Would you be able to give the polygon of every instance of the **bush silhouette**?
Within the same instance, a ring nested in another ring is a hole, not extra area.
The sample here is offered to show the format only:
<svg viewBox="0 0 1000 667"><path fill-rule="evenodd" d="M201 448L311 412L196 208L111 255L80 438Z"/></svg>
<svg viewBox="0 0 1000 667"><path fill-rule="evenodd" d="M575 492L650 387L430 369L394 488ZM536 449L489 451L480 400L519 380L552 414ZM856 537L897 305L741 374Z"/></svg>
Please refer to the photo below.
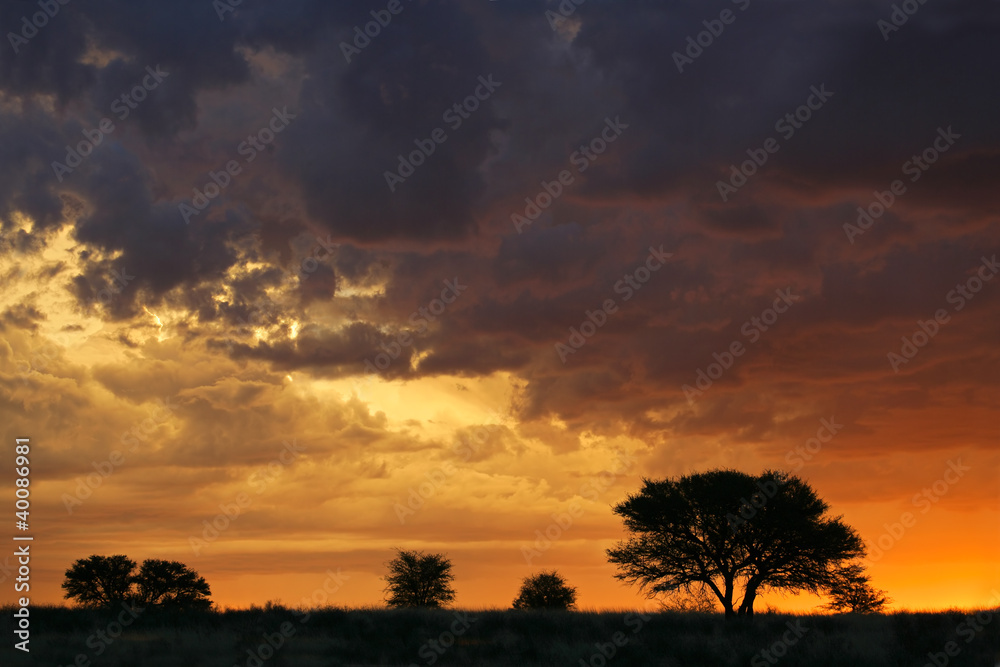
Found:
<svg viewBox="0 0 1000 667"><path fill-rule="evenodd" d="M574 609L576 600L576 589L568 585L563 578L555 571L541 573L524 578L518 597L513 601L513 609Z"/></svg>
<svg viewBox="0 0 1000 667"><path fill-rule="evenodd" d="M451 572L452 562L442 554L425 554L419 551L409 551L397 550L397 556L388 563L389 572L384 578L387 583L385 590L387 594L386 603L392 607L441 607L452 601L456 595L451 585L454 577Z"/></svg>
<svg viewBox="0 0 1000 667"><path fill-rule="evenodd" d="M838 572L828 591L831 601L823 607L834 612L859 613L877 613L883 611L885 606L891 601L883 591L870 586L870 577L864 573L863 565L855 564Z"/></svg>

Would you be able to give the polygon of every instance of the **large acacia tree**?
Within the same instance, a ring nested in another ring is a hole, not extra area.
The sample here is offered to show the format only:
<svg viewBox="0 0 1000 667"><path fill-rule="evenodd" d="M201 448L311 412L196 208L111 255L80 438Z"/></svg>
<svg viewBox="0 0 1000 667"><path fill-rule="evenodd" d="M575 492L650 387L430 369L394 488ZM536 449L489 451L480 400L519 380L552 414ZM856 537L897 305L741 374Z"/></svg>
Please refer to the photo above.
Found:
<svg viewBox="0 0 1000 667"><path fill-rule="evenodd" d="M643 488L616 506L613 511L622 517L630 536L608 551L609 561L618 565L617 578L642 587L649 594L707 589L719 599L727 617L752 616L756 596L767 589L802 590L819 593L832 587L852 561L865 555L864 544L856 532L839 518L826 515L829 507L802 479L774 470L755 476L729 469L718 469L659 481L645 479Z"/></svg>

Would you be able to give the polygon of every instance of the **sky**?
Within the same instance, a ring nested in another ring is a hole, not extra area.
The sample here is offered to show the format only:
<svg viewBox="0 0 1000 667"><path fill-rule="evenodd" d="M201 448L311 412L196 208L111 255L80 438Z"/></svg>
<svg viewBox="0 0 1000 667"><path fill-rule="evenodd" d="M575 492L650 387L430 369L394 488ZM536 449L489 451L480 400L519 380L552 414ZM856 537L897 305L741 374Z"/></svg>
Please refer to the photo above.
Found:
<svg viewBox="0 0 1000 667"><path fill-rule="evenodd" d="M94 554L181 560L209 580L216 603L381 605L385 564L399 548L446 554L453 561L458 607L507 607L525 576L556 568L578 591L581 608L634 608L649 604L640 591L616 580L604 551L626 535L612 508L643 482L724 467L754 473L778 468L801 477L868 543L872 584L889 592L895 610L985 606L1000 588L999 229L995 194L999 168L997 2L790 1L406 0L363 2L223 0L0 2L0 424L7 454L0 476L5 508L14 504L14 439L31 438L32 602L61 604L63 574L74 560ZM769 595L757 607L815 610L821 597ZM0 603L15 600L11 548L0 557Z"/></svg>

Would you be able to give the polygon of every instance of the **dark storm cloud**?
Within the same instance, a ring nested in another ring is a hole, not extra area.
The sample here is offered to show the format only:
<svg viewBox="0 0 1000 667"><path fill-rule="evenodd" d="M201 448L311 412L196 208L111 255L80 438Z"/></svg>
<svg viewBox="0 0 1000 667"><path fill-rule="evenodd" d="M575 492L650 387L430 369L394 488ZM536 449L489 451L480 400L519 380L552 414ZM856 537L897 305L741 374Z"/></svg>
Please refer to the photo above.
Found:
<svg viewBox="0 0 1000 667"><path fill-rule="evenodd" d="M12 224L11 217L14 212L20 211L31 217L37 227L43 229L56 225L61 221L63 204L51 185L52 173L45 158L56 150L60 140L57 130L46 122L40 109L25 103L23 115L0 109L0 145L4 146L0 158L0 218L3 222L3 231L8 231ZM27 250L36 244L23 237L18 245Z"/></svg>
<svg viewBox="0 0 1000 667"><path fill-rule="evenodd" d="M178 131L196 127L198 108L194 98L201 92L247 82L250 70L237 45L262 40L240 21L220 21L210 2L190 0L172 3L75 2L58 6L58 13L15 50L5 43L0 52L0 85L6 93L23 96L19 118L6 109L0 122L4 149L0 170L10 173L0 186L0 210L8 227L10 213L17 209L29 215L40 229L58 224L66 212L56 193L73 191L92 213L83 217L77 227L77 239L104 249L124 251L120 264L131 265L139 286L147 288L155 298L181 283L195 284L228 268L236 257L225 243L249 232L231 213L218 216L212 224L184 229L175 206L162 200L163 188L139 154L146 154L126 136L135 127L156 146L159 156L170 152L170 140ZM117 124L79 169L63 176L67 182L60 185L49 163L66 160L66 144L77 148L85 130L93 131L105 117ZM110 105L147 77L148 68L168 73L142 103L128 105L125 120ZM40 11L33 3L4 3L0 9L0 22L5 26L20 25L22 15ZM81 300L88 301L104 286L92 279L109 268L96 263L86 269L85 284L74 287ZM302 3L294 17L301 26L318 25L312 18L326 14L324 3ZM117 316L132 312L135 289L113 302ZM54 118L35 100L38 95L53 95L59 105ZM108 65L82 64L82 59L107 54ZM296 50L306 43L299 39Z"/></svg>
<svg viewBox="0 0 1000 667"><path fill-rule="evenodd" d="M136 278L131 289L122 290L122 298L113 300L113 312L122 316L134 314L134 303L140 291L147 290L155 300L169 290L182 284L198 284L201 280L217 277L234 263L237 256L227 242L252 230L233 210L193 229L184 225L173 204L156 202L152 194L149 175L133 155L110 145L102 152L93 156L86 175L80 174L80 194L88 200L92 212L80 219L76 228L76 238L81 241L124 252L114 263ZM88 273L110 274L110 264L89 263Z"/></svg>
<svg viewBox="0 0 1000 667"><path fill-rule="evenodd" d="M491 61L476 39L475 27L469 19L446 5L430 4L406 9L374 44L347 64L335 43L329 43L311 58L302 97L302 114L288 136L293 146L284 161L303 186L310 215L327 222L336 234L369 241L398 236L435 239L467 235L474 223L473 203L484 187L477 168L490 152L489 129L503 127L485 96L505 97L506 77L502 67ZM449 109L471 97L474 104L460 116ZM412 152L418 152L412 172L400 167L400 154L408 161ZM405 181L387 182L386 171L405 176ZM430 138L436 129L446 138L440 145ZM480 82L494 76L489 89Z"/></svg>
<svg viewBox="0 0 1000 667"><path fill-rule="evenodd" d="M460 237L474 227L477 200L486 187L475 168L492 153L488 130L502 130L515 146L545 147L551 137L580 132L597 101L554 109L550 97L533 97L546 83L570 102L584 102L583 92L551 78L560 71L586 80L599 69L613 80L621 98L615 101L643 134L643 146L628 155L627 169L610 180L621 188L664 192L683 182L683 174L704 169L707 176L773 134L773 120L803 103L810 86L828 82L836 97L773 160L787 169L861 170L886 149L915 150L913 141L945 122L996 135L985 113L959 102L963 96L935 94L956 86L989 94L988 67L967 67L995 59L986 37L997 13L972 3L924 8L887 44L874 25L887 8L866 2L819 11L799 3L718 5L735 11L736 20L680 75L672 58L717 10L697 3L658 5L589 2L573 15L582 25L571 50L593 57L573 64L536 60L560 40L546 23L543 3L510 3L489 20L470 3L404 3L404 11L347 64L339 43L351 41L353 27L368 20L366 3L328 4L304 1L264 7L244 6L220 21L210 3L193 0L170 4L97 2L66 5L20 53L3 52L4 87L14 93L47 92L69 101L85 95L98 110L151 65L161 65L172 73L155 100L134 112L144 132L153 137L195 124L197 92L248 81L248 65L236 47L270 48L304 57L309 75L282 160L303 187L310 212L340 234L373 241L389 236ZM388 191L383 174L441 123L441 112L471 93L478 77L499 68L497 79L506 81L496 94L513 113L500 121L492 99L458 128L395 194ZM79 83L46 79L45 72L71 73L86 49L85 38L130 60L113 60L106 67L86 66ZM500 29L520 35L519 49L496 53ZM6 4L7 24L17 24L25 5Z"/></svg>
<svg viewBox="0 0 1000 667"><path fill-rule="evenodd" d="M763 232L772 231L779 232L779 218L774 211L769 211L761 207L753 206L712 207L707 206L701 211L706 225L723 233L737 235L746 235L750 237L759 237Z"/></svg>
<svg viewBox="0 0 1000 667"><path fill-rule="evenodd" d="M952 124L994 144L999 136L987 110L995 107L996 90L988 80L997 55L990 43L1000 17L1000 8L973 2L925 6L886 43L875 23L891 13L891 3L829 3L824 6L794 2L765 3L754 1L742 12L736 3L676 3L671 6L644 4L625 12L618 3L589 3L577 12L584 19L574 47L594 53L595 66L604 68L623 88L630 105L622 108L646 141L643 150L630 154L627 184L641 184L637 191L647 196L692 186L688 173L698 174L706 192L714 195L714 181L731 163L746 160L745 150L759 148L768 136L778 139L782 147L764 170L789 169L809 179L854 181L858 175L877 176L878 170L900 164L912 153L923 149L939 125ZM702 20L716 20L722 9L732 9L736 19L680 74L672 55L685 50L687 38L705 30ZM806 102L811 87L825 83L834 96L787 140L774 129L776 121ZM984 104L967 104L970 94Z"/></svg>
<svg viewBox="0 0 1000 667"><path fill-rule="evenodd" d="M0 55L0 85L6 91L16 94L52 94L62 106L86 91L95 79L95 66L79 63L79 58L86 51L89 20L84 16L69 16L71 10L57 3L58 13L50 20L43 12L41 29L31 22L31 17L42 10L36 3L22 2L5 2L0 5L0 25L4 26L4 38Z"/></svg>
<svg viewBox="0 0 1000 667"><path fill-rule="evenodd" d="M22 117L4 121L13 149L2 167L19 172L1 202L4 211L24 210L40 227L57 223L61 209L56 193L68 188L98 212L87 217L78 228L78 239L108 249L123 250L125 262L141 261L147 269L140 278L157 295L183 281L189 284L231 266L234 258L219 242L233 227L225 223L224 234L176 228L165 195L173 188L160 180L191 162L189 181L204 181L197 148L176 141L177 132L198 127L197 94L227 87L236 94L251 72L241 48L272 49L304 58L307 76L292 129L284 136L284 167L302 185L307 209L341 235L377 241L388 236L461 237L474 227L473 198L483 188L475 169L489 151L489 129L502 125L487 102L458 128L448 127L449 142L392 198L382 172L395 168L396 156L443 124L442 112L470 96L494 72L471 17L450 3L414 3L348 66L337 43L352 39L352 25L370 20L367 3L303 2L240 10L219 20L211 3L193 1L170 4L96 2L67 4L16 53L11 49L0 52L0 84L9 93L27 96L54 95L61 106L56 119L25 102ZM110 106L144 77L149 67L167 72L162 82L115 127L80 170L65 176L69 184L56 185L47 164L65 160L65 145L75 146L110 113ZM5 5L6 24L15 25L30 5ZM157 259L158 254L189 257L186 267ZM152 152L131 141L134 128L143 133ZM106 65L80 63L104 57L110 58ZM239 199L236 186L226 196ZM240 140L234 127L232 146Z"/></svg>
<svg viewBox="0 0 1000 667"><path fill-rule="evenodd" d="M420 362L420 372L424 374L450 374L460 376L485 376L498 371L520 371L530 359L529 351L516 347L516 338L512 336L491 338L480 334L475 340L455 341L445 345L440 345Z"/></svg>
<svg viewBox="0 0 1000 667"><path fill-rule="evenodd" d="M596 269L608 253L607 238L599 233L587 233L579 224L572 223L545 228L540 228L504 238L494 261L494 280L507 286L517 288L529 283L565 285L572 281L582 285L590 286Z"/></svg>
<svg viewBox="0 0 1000 667"><path fill-rule="evenodd" d="M151 132L160 133L191 123L196 112L192 97L199 89L238 83L246 79L249 71L244 61L233 49L236 36L233 25L218 21L211 4L195 0L182 0L172 3L140 2L124 3L111 0L59 4L58 13L37 30L37 34L15 51L8 43L0 52L0 86L16 94L52 94L65 106L86 95L93 96L95 104L105 104L104 93L116 93L146 66L160 65L177 75L171 86L177 97L162 100L160 124L154 123L151 114L144 127ZM0 9L3 26L22 26L22 16L39 12L38 4L8 2ZM113 62L107 67L80 63L84 56L93 55L92 49L122 56L131 62Z"/></svg>
<svg viewBox="0 0 1000 667"><path fill-rule="evenodd" d="M282 370L301 370L312 373L319 377L351 375L373 372L365 367L365 360L373 360L385 351L382 345L392 345L396 339L396 333L386 334L368 323L354 322L336 331L313 326L306 327L295 340L284 340L273 342L238 341L233 346L233 355L237 358L244 357L262 359L273 362L276 368ZM408 346L400 346L396 356L386 368L380 370L386 378L411 377L411 358L416 352L412 343Z"/></svg>
<svg viewBox="0 0 1000 667"><path fill-rule="evenodd" d="M471 290L384 371L391 377L412 377L412 355L427 351L416 374L518 372L530 380L535 415L546 409L584 411L588 401L610 400L640 374L650 389L677 398L677 386L733 339L733 328L763 308L771 291L792 286L810 296L787 324L788 332L838 326L859 328L924 315L978 246L996 242L989 206L1000 139L993 118L998 94L991 78L999 59L991 39L1000 20L998 6L972 2L929 3L885 41L876 23L891 13L891 3L859 2L586 2L556 31L548 23L543 2L411 2L347 61L343 52L374 7L362 2L243 3L220 19L211 2L71 2L20 50L0 51L0 87L21 102L0 110L0 210L7 231L13 211L27 212L40 232L74 213L77 241L122 255L90 254L72 286L81 301L93 303L116 269L135 274L135 282L106 308L112 318L137 312L143 295L195 310L199 321L242 325L267 301L263 290L287 284L303 260L294 239L306 232L344 242L336 256L296 282L295 316L327 306L345 285L378 295L355 297L340 328L302 319L300 337L232 340L234 356L260 356L281 366L332 375L357 373L439 288L457 275ZM254 127L255 112L276 105L295 117L269 150L188 226L176 210ZM645 247L663 244L679 258L563 367L553 350L642 258ZM84 164L59 184L49 165L106 114L112 101L156 65L170 74ZM841 228L937 136L939 126L962 136L865 235L850 243ZM716 184L771 136L781 147L726 203ZM575 178L520 235L509 220L566 168ZM448 138L391 192L384 176L440 126ZM584 171L577 171L571 156L618 116L629 127ZM674 56L726 8L736 19L679 73ZM491 76L501 84L453 129L441 116ZM786 138L774 125L825 86L833 94ZM270 65L297 78L279 101L255 70ZM231 269L276 255L283 266L227 278ZM26 7L7 2L0 11L5 25L17 25ZM232 297L218 301L212 287L231 280ZM777 332L759 353L796 340ZM721 385L738 388L746 370L737 368ZM864 366L851 354L844 373ZM266 315L276 327L285 305Z"/></svg>

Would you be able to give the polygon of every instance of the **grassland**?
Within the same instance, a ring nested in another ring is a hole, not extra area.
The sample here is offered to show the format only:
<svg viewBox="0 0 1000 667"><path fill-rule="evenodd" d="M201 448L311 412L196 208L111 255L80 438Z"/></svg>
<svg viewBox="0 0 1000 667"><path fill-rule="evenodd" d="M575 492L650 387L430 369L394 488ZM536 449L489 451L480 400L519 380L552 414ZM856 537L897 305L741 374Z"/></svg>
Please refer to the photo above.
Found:
<svg viewBox="0 0 1000 667"><path fill-rule="evenodd" d="M812 667L923 667L935 655L940 666L994 667L1000 660L1000 612L971 612L900 613L867 616L758 614L753 620L726 621L718 615L683 612L521 612L505 610L409 610L328 608L306 612L268 605L264 608L182 613L146 609L124 626L118 620L131 618L121 609L112 612L54 607L31 608L31 656L13 649L13 607L2 609L4 646L0 647L0 664L12 667L20 665L138 667L197 667L201 665L255 667L427 666L431 665L613 667L637 666Z"/></svg>

